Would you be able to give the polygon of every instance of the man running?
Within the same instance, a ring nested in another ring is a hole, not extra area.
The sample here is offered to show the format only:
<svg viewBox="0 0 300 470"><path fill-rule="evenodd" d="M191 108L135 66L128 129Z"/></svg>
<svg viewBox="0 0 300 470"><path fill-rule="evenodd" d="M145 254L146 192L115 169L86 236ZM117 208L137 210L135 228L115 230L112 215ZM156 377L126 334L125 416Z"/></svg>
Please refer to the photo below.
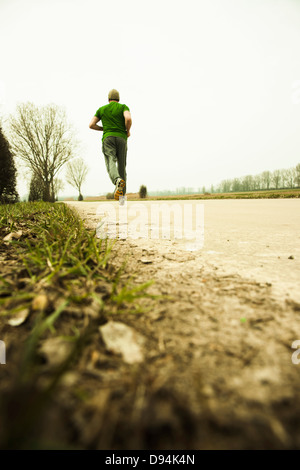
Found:
<svg viewBox="0 0 300 470"><path fill-rule="evenodd" d="M118 90L112 89L108 95L109 104L104 105L98 109L91 121L89 127L94 130L103 131L102 144L102 151L104 155L107 171L112 182L115 186L114 197L117 200L126 193L126 168L127 146L127 139L130 135L130 130L132 123L131 115L128 106L119 103L120 96ZM96 125L101 119L103 127Z"/></svg>

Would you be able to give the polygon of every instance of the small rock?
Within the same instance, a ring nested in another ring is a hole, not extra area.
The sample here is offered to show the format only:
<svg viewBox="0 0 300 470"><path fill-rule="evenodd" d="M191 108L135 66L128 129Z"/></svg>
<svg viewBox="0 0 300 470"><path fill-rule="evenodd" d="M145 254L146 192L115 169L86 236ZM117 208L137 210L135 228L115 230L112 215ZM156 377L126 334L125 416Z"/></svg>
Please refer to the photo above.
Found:
<svg viewBox="0 0 300 470"><path fill-rule="evenodd" d="M44 311L46 308L48 304L48 299L46 295L42 294L39 295L33 299L32 304L32 309L35 311Z"/></svg>
<svg viewBox="0 0 300 470"><path fill-rule="evenodd" d="M3 241L8 242L12 240L13 239L19 239L22 235L23 233L21 229L20 231L14 232L12 232L7 235L3 238Z"/></svg>
<svg viewBox="0 0 300 470"><path fill-rule="evenodd" d="M294 257L295 256L291 255L287 258L290 259L294 259Z"/></svg>
<svg viewBox="0 0 300 470"><path fill-rule="evenodd" d="M71 351L73 343L67 341L60 337L53 337L55 338L50 338L44 341L43 342L38 351L46 358L48 364L52 366L57 366L61 364L65 360L66 360Z"/></svg>
<svg viewBox="0 0 300 470"><path fill-rule="evenodd" d="M140 261L144 264L151 264L153 261L149 259L141 258Z"/></svg>
<svg viewBox="0 0 300 470"><path fill-rule="evenodd" d="M7 323L11 326L18 326L24 323L28 317L30 312L31 311L27 308L20 310L14 317L13 317L9 319Z"/></svg>
<svg viewBox="0 0 300 470"><path fill-rule="evenodd" d="M143 361L144 357L142 350L140 345L144 342L143 337L138 334L135 330L121 322L116 322L110 321L104 325L99 328L103 338L103 340L108 350L116 354L121 354L125 362L129 364L138 363Z"/></svg>

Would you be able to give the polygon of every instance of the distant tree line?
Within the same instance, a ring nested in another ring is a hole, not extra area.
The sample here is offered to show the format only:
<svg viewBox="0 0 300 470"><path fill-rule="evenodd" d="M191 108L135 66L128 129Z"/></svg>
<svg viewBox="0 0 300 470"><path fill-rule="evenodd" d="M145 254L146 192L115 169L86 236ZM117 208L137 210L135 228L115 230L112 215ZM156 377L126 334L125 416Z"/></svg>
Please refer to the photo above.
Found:
<svg viewBox="0 0 300 470"><path fill-rule="evenodd" d="M286 169L279 169L272 172L266 171L256 175L247 175L243 177L223 180L214 192L223 193L232 192L264 190L275 189L287 189L300 188L300 163L294 167Z"/></svg>
<svg viewBox="0 0 300 470"><path fill-rule="evenodd" d="M168 190L166 189L158 191L148 191L148 195L151 196L166 196L190 194L197 194L201 193L203 188L193 189L195 188L189 187L180 187L173 190Z"/></svg>
<svg viewBox="0 0 300 470"><path fill-rule="evenodd" d="M242 177L223 180L220 184L215 187L212 184L209 188L204 186L198 188L198 189L187 187L180 187L175 190L166 190L149 192L149 196L164 196L196 194L207 193L219 193L236 192L251 191L275 189L289 189L300 188L300 163L294 167L286 169L279 169L272 172L266 171L256 175L247 175Z"/></svg>

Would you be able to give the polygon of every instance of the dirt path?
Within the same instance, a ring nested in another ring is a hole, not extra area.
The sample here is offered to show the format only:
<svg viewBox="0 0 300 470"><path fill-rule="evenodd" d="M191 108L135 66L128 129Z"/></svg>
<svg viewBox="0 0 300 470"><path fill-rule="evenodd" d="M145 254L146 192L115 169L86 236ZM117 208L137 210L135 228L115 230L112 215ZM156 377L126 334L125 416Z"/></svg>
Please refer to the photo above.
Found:
<svg viewBox="0 0 300 470"><path fill-rule="evenodd" d="M292 343L300 337L300 200L228 200L224 201L204 201L204 246L195 251L180 240L154 240L146 238L119 240L115 249L113 263L118 265L119 259L127 259L127 274L137 273L137 282L156 280L148 291L161 297L155 300L143 299L147 314L122 319L146 338L144 369L139 373L135 408L141 422L147 421L147 445L159 448L177 447L190 448L300 448L300 366L292 363ZM78 210L89 226L97 227L100 203L74 203L69 204ZM133 446L145 446L145 441L138 442L138 434L133 433ZM177 444L171 438L175 431ZM178 446L179 435L182 440Z"/></svg>

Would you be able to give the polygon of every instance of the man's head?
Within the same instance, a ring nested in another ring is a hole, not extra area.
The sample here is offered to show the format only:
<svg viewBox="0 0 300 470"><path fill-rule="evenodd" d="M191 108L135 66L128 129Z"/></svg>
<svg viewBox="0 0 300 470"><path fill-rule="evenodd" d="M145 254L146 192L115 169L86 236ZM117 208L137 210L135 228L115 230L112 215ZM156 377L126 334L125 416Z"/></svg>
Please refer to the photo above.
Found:
<svg viewBox="0 0 300 470"><path fill-rule="evenodd" d="M108 95L108 100L110 101L114 100L112 101L118 101L119 103L120 95L119 97L119 93L116 89L112 89L112 91L111 89Z"/></svg>

